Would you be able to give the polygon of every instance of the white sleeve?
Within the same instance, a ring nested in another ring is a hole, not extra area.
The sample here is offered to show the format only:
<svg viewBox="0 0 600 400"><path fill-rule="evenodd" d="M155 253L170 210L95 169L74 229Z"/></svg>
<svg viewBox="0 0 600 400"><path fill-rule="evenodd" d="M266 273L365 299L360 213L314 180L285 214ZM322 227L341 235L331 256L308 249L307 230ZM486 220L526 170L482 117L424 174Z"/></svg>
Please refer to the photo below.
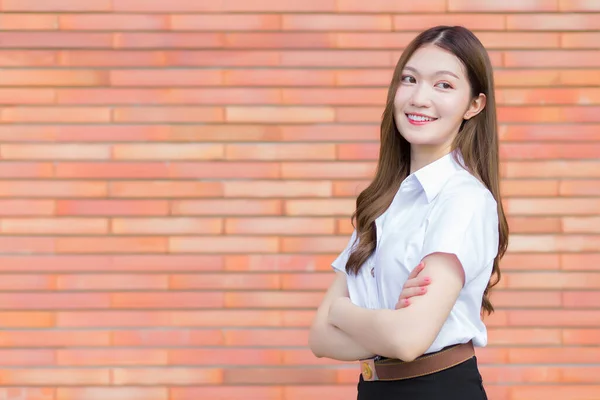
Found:
<svg viewBox="0 0 600 400"><path fill-rule="evenodd" d="M333 269L346 273L346 265L351 252L355 247L358 242L355 245L356 236L357 238L356 230L354 230L345 248L332 263Z"/></svg>
<svg viewBox="0 0 600 400"><path fill-rule="evenodd" d="M422 258L430 254L438 252L456 255L465 272L465 284L470 281L492 262L498 253L499 235L497 204L491 194L486 192L482 192L468 196L457 194L444 200L440 199L441 203L436 205L429 219L429 224L425 235Z"/></svg>

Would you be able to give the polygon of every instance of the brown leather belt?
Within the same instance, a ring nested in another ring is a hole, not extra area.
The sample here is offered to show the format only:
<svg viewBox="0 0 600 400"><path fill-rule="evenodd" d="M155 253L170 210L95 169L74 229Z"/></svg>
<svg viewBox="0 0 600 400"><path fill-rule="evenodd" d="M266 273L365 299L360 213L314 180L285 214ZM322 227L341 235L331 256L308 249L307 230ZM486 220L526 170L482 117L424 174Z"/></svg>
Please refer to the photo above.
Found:
<svg viewBox="0 0 600 400"><path fill-rule="evenodd" d="M413 378L430 374L444 370L457 365L471 358L475 355L473 343L471 341L467 343L456 345L443 349L438 352L424 355L410 362L406 362L396 359L387 359L379 360L373 359L361 360L360 364L362 376L365 381L388 380L399 380Z"/></svg>

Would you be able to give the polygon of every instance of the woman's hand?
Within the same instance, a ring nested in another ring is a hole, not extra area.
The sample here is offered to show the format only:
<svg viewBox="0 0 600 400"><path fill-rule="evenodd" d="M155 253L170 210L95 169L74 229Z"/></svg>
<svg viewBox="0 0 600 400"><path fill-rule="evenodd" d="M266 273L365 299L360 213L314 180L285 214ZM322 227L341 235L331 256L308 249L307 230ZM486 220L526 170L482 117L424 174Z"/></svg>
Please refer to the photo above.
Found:
<svg viewBox="0 0 600 400"><path fill-rule="evenodd" d="M395 309L400 309L406 307L410 305L410 298L414 296L418 296L423 295L427 292L427 287L431 282L430 278L423 276L419 276L420 272L424 269L426 263L421 262L418 266L414 268L404 285L398 301L395 306Z"/></svg>

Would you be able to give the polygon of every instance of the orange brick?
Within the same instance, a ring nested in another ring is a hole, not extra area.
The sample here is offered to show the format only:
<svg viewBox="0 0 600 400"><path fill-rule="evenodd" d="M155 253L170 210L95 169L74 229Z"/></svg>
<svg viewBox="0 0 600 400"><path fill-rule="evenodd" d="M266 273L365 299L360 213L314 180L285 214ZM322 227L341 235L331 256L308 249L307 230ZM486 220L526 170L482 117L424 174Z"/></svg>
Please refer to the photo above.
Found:
<svg viewBox="0 0 600 400"><path fill-rule="evenodd" d="M562 231L566 233L600 233L600 217L566 217L562 219Z"/></svg>
<svg viewBox="0 0 600 400"><path fill-rule="evenodd" d="M379 143L365 143L361 144L341 144L337 145L337 159L342 160L377 160L379 155L379 150L380 146Z"/></svg>
<svg viewBox="0 0 600 400"><path fill-rule="evenodd" d="M565 345L595 345L600 344L600 330L596 329L562 329L562 340Z"/></svg>
<svg viewBox="0 0 600 400"><path fill-rule="evenodd" d="M484 46L488 49L549 49L561 47L561 35L558 33L541 33L521 32L517 33L507 32L478 32L477 36Z"/></svg>
<svg viewBox="0 0 600 400"><path fill-rule="evenodd" d="M568 70L560 71L560 83L564 85L571 85L575 86L580 85L584 86L591 85L597 85L600 81L600 70Z"/></svg>
<svg viewBox="0 0 600 400"><path fill-rule="evenodd" d="M342 142L349 141L369 141L378 140L379 136L379 127L374 124L367 125L363 124L359 125L351 124L337 124L333 125L311 125L307 126L303 125L281 125L281 141L315 141L319 142L326 141Z"/></svg>
<svg viewBox="0 0 600 400"><path fill-rule="evenodd" d="M507 274L506 279L508 282L508 287L516 289L581 289L600 288L600 275L591 273L563 272L540 272L530 273L523 272Z"/></svg>
<svg viewBox="0 0 600 400"><path fill-rule="evenodd" d="M72 49L62 50L58 53L60 62L58 64L66 66L76 66L95 67L106 66L119 67L162 66L165 64L165 54L160 51L144 51L106 50Z"/></svg>
<svg viewBox="0 0 600 400"><path fill-rule="evenodd" d="M176 66L205 66L218 67L245 66L243 67L254 66L271 66L280 65L280 56L277 52L271 51L258 51L220 50L216 51L212 50L171 50L165 53L165 60L167 65Z"/></svg>
<svg viewBox="0 0 600 400"><path fill-rule="evenodd" d="M279 217L275 218L247 218L227 219L225 223L225 233L229 234L322 234L334 233L334 222L332 219L320 218L284 218Z"/></svg>
<svg viewBox="0 0 600 400"><path fill-rule="evenodd" d="M570 310L568 313L563 310L513 310L507 311L508 323L511 326L544 327L548 326L552 327L556 326L569 327L597 327L600 320L600 312L596 310ZM536 362L541 362L535 360L532 354L528 350L527 354L522 354L519 361L514 354L511 358L513 362L529 363ZM549 349L539 349L540 353L548 353ZM589 353L588 356L594 357L595 354ZM563 351L569 353L568 348ZM550 361L540 361L543 362L552 362ZM577 355L581 356L582 352Z"/></svg>
<svg viewBox="0 0 600 400"><path fill-rule="evenodd" d="M13 181L0 181L0 197L16 197L20 196L33 197L69 197L73 196L88 197L92 197L105 196L107 192L105 183L74 181L57 181L53 182L43 181L26 181L22 180L17 182Z"/></svg>
<svg viewBox="0 0 600 400"><path fill-rule="evenodd" d="M201 329L197 330L183 329L162 329L158 330L153 328L142 330L120 330L111 332L111 343L116 346L153 346L160 347L183 346L218 346L224 344L223 336L221 331L216 329Z"/></svg>
<svg viewBox="0 0 600 400"><path fill-rule="evenodd" d="M58 0L50 4L42 0L4 0L2 4L2 11L25 11L29 12L68 11L73 11L77 12L86 11L111 11L111 2L108 0L91 0L85 4L81 4L75 0Z"/></svg>
<svg viewBox="0 0 600 400"><path fill-rule="evenodd" d="M583 12L592 11L600 11L600 5L595 2L587 0L559 0L559 11L566 11L570 12L577 11Z"/></svg>
<svg viewBox="0 0 600 400"><path fill-rule="evenodd" d="M600 103L600 95L591 88L579 88L577 89L563 88L557 89L502 89L497 97L498 104L517 105L591 105ZM561 127L554 127L555 131Z"/></svg>
<svg viewBox="0 0 600 400"><path fill-rule="evenodd" d="M374 174L376 166L376 162L322 162L301 163L289 162L282 163L282 177L289 179L342 179L347 178L351 179L372 178Z"/></svg>
<svg viewBox="0 0 600 400"><path fill-rule="evenodd" d="M324 49L336 47L336 35L329 33L308 33L266 32L246 32L242 33L226 33L223 40L226 48L242 49L245 48L270 49L302 49L307 48L307 43L310 43L310 49Z"/></svg>
<svg viewBox="0 0 600 400"><path fill-rule="evenodd" d="M10 162L4 161L0 167L0 178L48 178L53 176L53 165L49 162L37 163L39 162ZM4 151L5 145L0 145L0 153L5 160Z"/></svg>
<svg viewBox="0 0 600 400"><path fill-rule="evenodd" d="M60 237L56 239L56 251L60 253L101 253L105 252L110 253L127 253L131 252L152 253L164 253L167 249L167 239L159 237L134 237L129 236L125 237Z"/></svg>
<svg viewBox="0 0 600 400"><path fill-rule="evenodd" d="M597 33L562 33L561 36L561 47L566 48L575 48L580 49L587 48L596 49L599 38L600 40L600 35Z"/></svg>
<svg viewBox="0 0 600 400"><path fill-rule="evenodd" d="M218 85L223 83L223 72L216 70L182 70L178 69L150 70L124 69L126 70L114 70L110 72L110 83L114 86L163 86L170 87L177 86Z"/></svg>
<svg viewBox="0 0 600 400"><path fill-rule="evenodd" d="M534 14L514 14L506 16L506 27L510 30L555 30L559 31L586 30L600 29L600 23L593 15L560 13L556 14Z"/></svg>
<svg viewBox="0 0 600 400"><path fill-rule="evenodd" d="M226 32L237 31L266 31L279 30L281 27L281 19L288 17L275 14L176 14L170 16L170 23L171 29L179 31L222 31Z"/></svg>
<svg viewBox="0 0 600 400"><path fill-rule="evenodd" d="M500 88L507 87L524 86L528 87L549 86L555 84L559 81L560 71L554 70L526 69L520 69L513 68L509 69L500 69L494 71L494 78L496 87Z"/></svg>
<svg viewBox="0 0 600 400"><path fill-rule="evenodd" d="M177 197L221 197L223 190L221 184L216 182L192 182L164 181L142 182L144 181L121 181L119 182L111 182L109 192L111 196L118 197L135 197L139 198L146 197L164 197L164 192L168 193L168 198Z"/></svg>
<svg viewBox="0 0 600 400"><path fill-rule="evenodd" d="M32 14L5 14L0 16L0 27L3 31L10 30L25 30L29 31L36 30L42 30L44 31L58 29L58 21L56 15Z"/></svg>
<svg viewBox="0 0 600 400"><path fill-rule="evenodd" d="M4 278L0 284L0 290L5 291L49 290L50 290L55 288L54 277L47 275L41 275L3 275Z"/></svg>
<svg viewBox="0 0 600 400"><path fill-rule="evenodd" d="M370 181L362 180L357 180L353 181L333 181L333 196L338 197L357 197L370 183Z"/></svg>
<svg viewBox="0 0 600 400"><path fill-rule="evenodd" d="M353 49L357 48L366 49L385 49L404 48L411 42L415 35L413 33L397 32L378 33L364 32L359 33L337 33L334 38L334 47L342 49Z"/></svg>
<svg viewBox="0 0 600 400"><path fill-rule="evenodd" d="M335 146L331 144L266 144L228 144L225 148L225 158L233 160L333 160L335 157Z"/></svg>
<svg viewBox="0 0 600 400"><path fill-rule="evenodd" d="M596 308L597 304L600 299L600 295L598 292L584 291L576 292L565 292L562 294L563 298L563 306L569 308ZM589 274L593 277L596 276ZM594 287L591 284L590 287Z"/></svg>
<svg viewBox="0 0 600 400"><path fill-rule="evenodd" d="M272 368L228 368L224 370L223 381L228 384L263 384L282 385L297 384L297 385L310 383L319 384L335 383L335 370L311 368L295 369L280 367L276 369Z"/></svg>
<svg viewBox="0 0 600 400"><path fill-rule="evenodd" d="M559 181L555 180L527 180L523 179L515 180L501 180L501 187L502 195L508 197L542 196L556 196L559 191Z"/></svg>
<svg viewBox="0 0 600 400"><path fill-rule="evenodd" d="M250 346L273 347L305 346L308 341L308 330L304 329L235 329L233 330L228 330L224 332L225 342L228 346Z"/></svg>
<svg viewBox="0 0 600 400"><path fill-rule="evenodd" d="M237 236L224 236L220 237L216 236L192 237L171 237L169 240L169 251L179 253L183 252L206 253L249 253L258 252L273 253L278 251L279 247L279 240L275 237L259 237Z"/></svg>
<svg viewBox="0 0 600 400"><path fill-rule="evenodd" d="M56 277L56 288L62 290L84 290L88 291L107 290L135 290L152 289L159 290L168 288L168 277L164 275L113 274L107 275L81 274L83 275L65 275L61 274Z"/></svg>
<svg viewBox="0 0 600 400"><path fill-rule="evenodd" d="M351 30L378 31L387 31L391 30L392 25L390 16L384 15L351 15L329 14L285 14L281 16L281 27L283 30L300 31L347 31Z"/></svg>
<svg viewBox="0 0 600 400"><path fill-rule="evenodd" d="M112 383L116 385L130 385L134 386L161 385L175 385L179 386L186 385L216 385L222 383L222 370L215 368L172 367L155 368L116 368L112 369Z"/></svg>
<svg viewBox="0 0 600 400"><path fill-rule="evenodd" d="M224 46L226 42L224 34L220 33L184 33L172 32L150 33L130 33L116 33L114 36L114 47L118 49L130 49L181 48L199 47L202 48L220 48Z"/></svg>
<svg viewBox="0 0 600 400"><path fill-rule="evenodd" d="M180 290L198 289L209 290L252 289L278 289L281 287L279 275L273 274L240 274L229 273L225 274L205 274L199 275L179 274L171 276L169 282L169 288Z"/></svg>
<svg viewBox="0 0 600 400"><path fill-rule="evenodd" d="M124 215L128 216L159 215L167 215L169 211L169 205L167 201L154 200L58 200L56 206L56 214L60 215L115 216Z"/></svg>
<svg viewBox="0 0 600 400"><path fill-rule="evenodd" d="M6 366L12 366L21 367L25 366L34 367L36 366L41 367L47 367L54 366L56 363L54 350L35 349L36 350L10 349L0 349L0 355L3 360L3 364Z"/></svg>
<svg viewBox="0 0 600 400"><path fill-rule="evenodd" d="M0 38L5 48L49 48L56 49L79 48L85 47L88 48L111 48L113 43L113 38L111 33L79 33L75 35L67 32L13 32L9 31L0 33ZM21 0L11 0L15 2Z"/></svg>
<svg viewBox="0 0 600 400"><path fill-rule="evenodd" d="M4 108L1 113L1 117L3 121L11 123L21 123L25 122L32 123L46 122L63 123L74 123L91 122L98 123L110 121L110 109L101 107L79 107L75 108L69 107L29 107L19 106L21 107Z"/></svg>
<svg viewBox="0 0 600 400"><path fill-rule="evenodd" d="M209 216L224 215L282 215L282 204L280 200L275 200L269 199L261 200L249 199L245 200L237 199L221 199L217 200L176 200L171 203L171 213L175 215L205 215Z"/></svg>
<svg viewBox="0 0 600 400"><path fill-rule="evenodd" d="M512 68L519 67L548 67L552 68L571 67L575 67L579 68L586 67L596 67L600 66L600 62L595 51L579 51L543 50L538 51L523 51L517 52L509 51L505 52L504 66Z"/></svg>
<svg viewBox="0 0 600 400"><path fill-rule="evenodd" d="M168 20L167 16L161 15L143 15L121 14L67 14L58 16L59 27L63 30L70 30L83 31L87 30L110 31L112 30L117 31L142 30L146 31L151 30L160 30L168 28Z"/></svg>
<svg viewBox="0 0 600 400"><path fill-rule="evenodd" d="M561 254L560 258L562 269L567 270L591 270L593 271L597 269L598 262L600 259L600 252L595 254Z"/></svg>
<svg viewBox="0 0 600 400"><path fill-rule="evenodd" d="M172 159L213 160L223 158L224 152L224 146L217 144L179 144L157 143L146 143L144 144L120 144L114 145L112 154L114 159L139 160L159 160Z"/></svg>
<svg viewBox="0 0 600 400"><path fill-rule="evenodd" d="M337 5L337 11L341 13L370 13L375 12L379 13L386 12L407 13L412 12L441 12L446 10L446 5L444 0L433 0L422 3L399 3L393 2L391 3L384 0L375 0L367 2L363 2L359 0L338 0Z"/></svg>
<svg viewBox="0 0 600 400"><path fill-rule="evenodd" d="M75 399L98 400L110 399L113 400L130 400L134 399L155 400L169 400L169 389L164 387L86 387L82 388L72 387L60 387L56 389L56 400L70 400Z"/></svg>
<svg viewBox="0 0 600 400"><path fill-rule="evenodd" d="M111 227L112 233L120 235L127 234L171 235L192 234L219 234L223 233L223 223L221 219L214 218L210 219L206 218L190 218L182 217L180 218L117 218L112 220Z"/></svg>
<svg viewBox="0 0 600 400"><path fill-rule="evenodd" d="M39 368L28 368L26 369L6 369L0 370L3 384L8 385L58 385L62 386L71 385L108 385L110 382L110 370L101 368L89 369L84 369L64 368L59 369Z"/></svg>
<svg viewBox="0 0 600 400"><path fill-rule="evenodd" d="M212 142L216 141L223 142L243 141L246 142L269 141L279 141L281 135L278 127L273 125L247 124L212 124L210 125L197 125L193 126L177 125L171 127L170 133L168 135L168 140L179 142L199 141L203 142L207 141Z"/></svg>
<svg viewBox="0 0 600 400"><path fill-rule="evenodd" d="M56 90L56 103L68 105L71 104L108 105L125 104L147 104L154 105L161 104L168 96L168 92L164 89L111 89L97 88L75 89L63 89L61 88Z"/></svg>
<svg viewBox="0 0 600 400"><path fill-rule="evenodd" d="M600 353L600 349L587 347L558 348L554 347L541 348L519 348L509 349L509 358L511 363L553 363L557 364L594 363Z"/></svg>
<svg viewBox="0 0 600 400"><path fill-rule="evenodd" d="M561 345L561 330L557 329L516 329L508 328L506 329L492 329L488 330L488 334L489 342L495 345L507 346L522 345Z"/></svg>
<svg viewBox="0 0 600 400"><path fill-rule="evenodd" d="M152 327L168 325L171 317L168 313L156 311L152 312L142 311L60 311L56 313L56 326L61 327L75 328L108 327L112 328L117 327Z"/></svg>
<svg viewBox="0 0 600 400"><path fill-rule="evenodd" d="M225 260L225 269L228 271L283 271L287 272L292 271L331 271L331 262L335 259L335 255L298 255L279 254L275 255L253 255L243 256L239 255L227 256Z"/></svg>
<svg viewBox="0 0 600 400"><path fill-rule="evenodd" d="M99 293L41 293L34 292L30 293L10 293L0 294L0 298L3 304L6 309L49 309L58 308L62 309L81 308L105 308L109 306L109 298L107 294Z"/></svg>
<svg viewBox="0 0 600 400"><path fill-rule="evenodd" d="M5 89L0 89L0 103L9 103L17 105L22 105L39 104L46 105L54 103L56 95L54 89L42 89L34 88L36 89L24 88L9 88Z"/></svg>
<svg viewBox="0 0 600 400"><path fill-rule="evenodd" d="M498 117L506 122L597 122L600 108L594 107L579 107L575 106L569 107L548 107L498 107Z"/></svg>
<svg viewBox="0 0 600 400"><path fill-rule="evenodd" d="M376 122L380 120L382 111L381 107L335 107L335 118L336 122L347 123L351 122L354 123L371 123Z"/></svg>
<svg viewBox="0 0 600 400"><path fill-rule="evenodd" d="M282 364L286 366L292 366L296 367L301 366L330 366L341 365L348 364L345 362L327 358L316 358L312 352L307 348L302 349L296 349L284 350L282 355L283 359ZM355 376L356 374L356 370L353 370Z"/></svg>
<svg viewBox="0 0 600 400"><path fill-rule="evenodd" d="M519 12L530 11L540 12L545 11L558 11L558 7L557 2L540 0L529 0L525 1L519 0L492 0L485 2L479 2L475 0L448 0L448 11L454 12L459 11L466 11L470 12L477 11L486 11L490 12L507 11Z"/></svg>
<svg viewBox="0 0 600 400"><path fill-rule="evenodd" d="M418 14L410 13L405 15L393 15L393 29L397 31L401 30L414 31L421 31L429 28L433 26L444 25L459 25L464 26L472 30L505 30L505 16L501 15L487 14L456 14L452 13L440 14Z"/></svg>
<svg viewBox="0 0 600 400"><path fill-rule="evenodd" d="M116 179L131 178L129 179L158 178L164 179L170 176L165 163L159 162L149 163L139 162L58 162L55 163L54 176L58 178L80 178L78 179L92 178L96 179L101 178L107 179L111 178Z"/></svg>
<svg viewBox="0 0 600 400"><path fill-rule="evenodd" d="M294 237L282 237L282 252L288 253L291 252L301 252L322 253L326 252L331 253L339 252L343 250L347 244L349 238L344 236L339 236L335 237L329 236L327 237L321 236L303 237L298 236Z"/></svg>
<svg viewBox="0 0 600 400"><path fill-rule="evenodd" d="M330 182L324 181L315 182L295 181L287 180L285 181L227 181L223 182L225 197L259 197L263 198L272 197L283 197L287 198L294 197L328 197L331 193L331 186Z"/></svg>
<svg viewBox="0 0 600 400"><path fill-rule="evenodd" d="M10 219L2 219L0 222L0 230L6 234L100 234L104 234L108 233L108 220L97 218L93 219L69 218L39 218L33 219L29 218L23 219L12 218Z"/></svg>
<svg viewBox="0 0 600 400"><path fill-rule="evenodd" d="M331 0L315 1L315 0L298 3L292 3L282 2L275 0L258 0L250 3L243 0L230 0L218 9L234 12L256 12L260 11L265 12L283 12L287 13L292 12L330 12L335 11L335 1Z"/></svg>
<svg viewBox="0 0 600 400"><path fill-rule="evenodd" d="M169 363L176 365L209 365L214 364L214 359L220 359L227 360L227 365L239 366L244 365L248 366L265 365L280 365L282 356L280 349L238 349L216 348L214 349L177 349L169 350Z"/></svg>
<svg viewBox="0 0 600 400"><path fill-rule="evenodd" d="M163 365L167 364L168 354L167 350L149 349L111 349L109 352L104 349L58 349L56 352L57 364L61 366L109 366L132 365Z"/></svg>
<svg viewBox="0 0 600 400"><path fill-rule="evenodd" d="M332 89L324 88L304 88L300 89L290 88L283 88L281 92L282 104L299 105L367 105L367 106L376 105L383 107L386 96L386 90L382 88L375 89L367 88L362 88L358 89L352 88L336 88Z"/></svg>
<svg viewBox="0 0 600 400"><path fill-rule="evenodd" d="M215 327L225 328L232 327L247 327L251 326L268 327L282 326L283 320L282 312L278 311L266 310L202 310L201 312L195 311L182 311L173 313L172 318L172 324L175 326L183 326L187 327L191 326L208 327L214 328Z"/></svg>
<svg viewBox="0 0 600 400"><path fill-rule="evenodd" d="M265 179L280 178L280 164L276 162L221 162L217 161L215 162L199 162L195 163L187 162L182 162L172 163L167 166L168 170L168 177L175 179L182 178L197 178L220 179L244 179L248 178L261 179Z"/></svg>
<svg viewBox="0 0 600 400"><path fill-rule="evenodd" d="M113 120L116 122L142 122L146 123L151 122L201 122L205 123L210 122L220 122L224 120L224 112L223 108L215 107L130 107L120 107L113 110Z"/></svg>
<svg viewBox="0 0 600 400"><path fill-rule="evenodd" d="M558 233L562 231L561 219L552 217L508 217L508 224L512 233Z"/></svg>
<svg viewBox="0 0 600 400"><path fill-rule="evenodd" d="M110 333L106 331L78 330L54 330L50 329L44 330L39 329L35 330L4 330L0 335L0 346L5 347L57 347L80 346L108 346L110 343Z"/></svg>
<svg viewBox="0 0 600 400"><path fill-rule="evenodd" d="M193 398L199 398L203 397L222 400L235 400L246 397L250 399L273 400L279 400L283 398L284 389L280 387L264 386L223 386L218 386L186 387L178 386L170 388L171 400L187 400Z"/></svg>
<svg viewBox="0 0 600 400"><path fill-rule="evenodd" d="M570 124L569 127L558 125L541 125L543 124L533 125L528 124L526 125L505 125L500 129L499 136L502 141L537 141L541 142L548 141L563 141L586 140L593 141L600 140L600 126L593 124Z"/></svg>
<svg viewBox="0 0 600 400"><path fill-rule="evenodd" d="M284 214L291 216L350 216L355 210L355 199L312 199L310 200L287 200L284 205L285 209Z"/></svg>
<svg viewBox="0 0 600 400"><path fill-rule="evenodd" d="M327 70L314 70L309 73L304 69L265 69L251 70L238 69L234 70L228 70L224 71L223 84L230 86L331 86L335 84L335 71Z"/></svg>
<svg viewBox="0 0 600 400"><path fill-rule="evenodd" d="M513 235L509 247L510 251L524 252L578 252L593 251L598 249L598 241L600 236L584 235L531 235L527 236L521 235Z"/></svg>
<svg viewBox="0 0 600 400"><path fill-rule="evenodd" d="M0 397L5 397L3 398L10 399L15 397L17 398L22 397L20 398L31 400L56 400L55 396L56 388L30 387L23 388L17 387L6 387L0 389Z"/></svg>
<svg viewBox="0 0 600 400"><path fill-rule="evenodd" d="M585 178L600 177L600 162L590 161L564 161L560 161L530 162L509 162L505 163L506 172L504 176L512 178Z"/></svg>
<svg viewBox="0 0 600 400"><path fill-rule="evenodd" d="M34 67L49 66L55 66L58 58L57 52L49 51L29 50L25 51L21 50L10 50L2 49L0 52L0 66L7 66L11 67L22 66ZM2 72L9 71L10 70L6 70Z"/></svg>
<svg viewBox="0 0 600 400"><path fill-rule="evenodd" d="M546 199L508 199L508 211L509 215L522 215L526 214L535 215L576 215L597 214L600 209L600 201L594 198L586 199L571 199L550 198Z"/></svg>
<svg viewBox="0 0 600 400"><path fill-rule="evenodd" d="M0 236L0 251L10 254L21 254L50 253L54 253L56 246L55 240L51 237L21 236Z"/></svg>
<svg viewBox="0 0 600 400"><path fill-rule="evenodd" d="M599 185L600 181L596 180L571 180L567 181L561 181L560 184L559 191L560 195L567 196L595 196L600 194L600 187Z"/></svg>
<svg viewBox="0 0 600 400"><path fill-rule="evenodd" d="M162 293L117 293L111 294L111 307L115 308L136 309L147 309L145 308L158 309L187 308L224 308L224 294L211 292L205 293Z"/></svg>
<svg viewBox="0 0 600 400"><path fill-rule="evenodd" d="M4 311L0 313L1 320L0 326L4 328L38 328L53 327L55 324L55 318L54 313L49 312L27 311Z"/></svg>
<svg viewBox="0 0 600 400"><path fill-rule="evenodd" d="M600 386L590 386L580 385L575 387L572 385L566 385L562 386L554 384L556 385L546 386L531 385L521 386L515 386L511 388L511 400L542 400L551 396L572 400L581 399L594 399L600 391ZM570 370L564 369L565 374Z"/></svg>
<svg viewBox="0 0 600 400"><path fill-rule="evenodd" d="M328 57L323 57L323 51L318 51L303 50L299 51L280 51L280 65L288 67L350 67L354 68L367 67L391 67L395 65L397 58L393 57L389 51L379 51L373 50L369 51L355 50L338 50L328 53ZM385 84L389 84L389 80L392 74L388 74L389 78Z"/></svg>
<svg viewBox="0 0 600 400"><path fill-rule="evenodd" d="M1 154L4 159L25 159L29 160L33 159L50 160L73 159L106 159L110 158L111 148L107 145L91 145L69 144L57 144L53 145L47 144L16 144L12 145L8 144L0 147Z"/></svg>
<svg viewBox="0 0 600 400"><path fill-rule="evenodd" d="M225 307L232 308L271 308L272 304L276 304L280 307L289 308L302 308L307 307L314 308L318 307L322 299L323 295L320 293L288 292L249 292L225 293Z"/></svg>
<svg viewBox="0 0 600 400"><path fill-rule="evenodd" d="M336 223L336 233L341 234L351 234L354 229L354 228L349 218L342 218L344 219L337 220Z"/></svg>
<svg viewBox="0 0 600 400"><path fill-rule="evenodd" d="M24 200L18 199L14 200L8 199L0 199L0 216L49 216L55 214L55 200Z"/></svg>

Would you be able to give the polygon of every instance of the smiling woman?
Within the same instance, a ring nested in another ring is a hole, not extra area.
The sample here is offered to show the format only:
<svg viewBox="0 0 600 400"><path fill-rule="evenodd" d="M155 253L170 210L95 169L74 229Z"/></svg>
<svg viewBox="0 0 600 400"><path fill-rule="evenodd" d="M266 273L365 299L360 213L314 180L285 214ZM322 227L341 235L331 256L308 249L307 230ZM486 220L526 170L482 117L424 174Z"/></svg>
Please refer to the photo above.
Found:
<svg viewBox="0 0 600 400"><path fill-rule="evenodd" d="M494 311L487 295L500 276L498 264L507 247L508 229L499 194L498 140L492 69L488 55L478 39L467 28L440 26L423 32L409 44L398 61L389 90L381 126L381 140L377 173L371 183L358 197L353 218L355 229L346 248L332 264L337 276L317 312L310 334L310 346L316 356L345 360L362 360L357 394L360 400L409 398L413 400L447 399L478 400L486 398L473 347L487 345L487 333L480 311ZM431 281L408 306L398 307L407 281L424 277ZM422 272L412 273L419 266Z"/></svg>

